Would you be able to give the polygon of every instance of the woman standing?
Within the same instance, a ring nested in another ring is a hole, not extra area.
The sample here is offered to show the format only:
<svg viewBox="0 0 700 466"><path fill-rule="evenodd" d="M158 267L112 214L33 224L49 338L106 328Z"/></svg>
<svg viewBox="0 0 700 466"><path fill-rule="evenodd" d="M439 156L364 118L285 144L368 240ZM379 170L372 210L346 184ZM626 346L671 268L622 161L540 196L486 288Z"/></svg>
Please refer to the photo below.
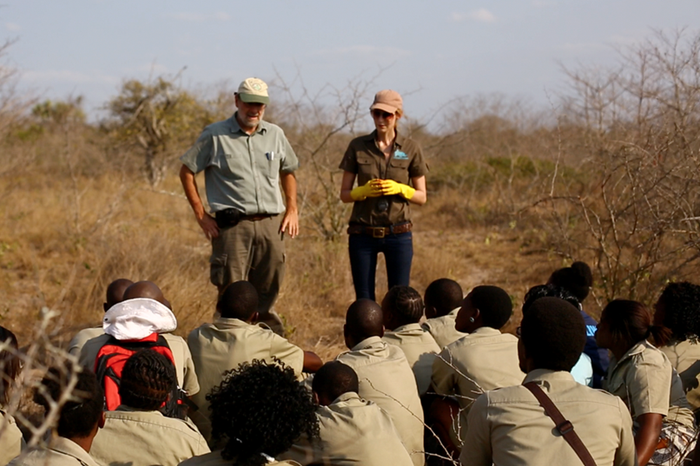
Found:
<svg viewBox="0 0 700 466"><path fill-rule="evenodd" d="M376 129L371 134L354 139L350 144L340 164L340 168L344 170L340 196L342 202L354 202L349 228L349 251L353 280L357 299L365 298L375 300L375 282L377 257L380 252L385 256L389 289L396 285L408 286L413 252L409 203L421 205L427 201L425 176L428 170L420 148L415 142L398 134L398 122L403 115L402 98L395 90L384 90L376 93L370 112ZM357 187L352 188L357 178Z"/></svg>
<svg viewBox="0 0 700 466"><path fill-rule="evenodd" d="M680 379L666 356L647 341L650 336L657 342L667 341L670 332L665 328L652 324L651 314L645 306L635 301L623 300L613 300L603 310L596 334L596 339L599 347L609 349L613 354L603 388L622 399L630 410L635 428L635 443L639 465L680 465L682 461L694 447L695 431L693 414L687 402Z"/></svg>

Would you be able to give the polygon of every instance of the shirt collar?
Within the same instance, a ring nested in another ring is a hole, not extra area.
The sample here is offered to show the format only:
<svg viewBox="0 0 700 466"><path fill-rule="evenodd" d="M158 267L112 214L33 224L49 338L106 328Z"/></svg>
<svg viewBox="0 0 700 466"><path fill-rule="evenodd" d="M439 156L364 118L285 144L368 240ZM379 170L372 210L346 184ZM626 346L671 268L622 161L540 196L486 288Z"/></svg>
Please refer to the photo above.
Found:
<svg viewBox="0 0 700 466"><path fill-rule="evenodd" d="M555 371L547 369L536 369L529 372L524 379L523 384L530 382L543 382L550 385L555 384L560 381L566 381L575 382L570 372L566 371Z"/></svg>
<svg viewBox="0 0 700 466"><path fill-rule="evenodd" d="M401 148L403 145L406 138L397 130L396 135L394 142L394 148ZM365 137L365 143L372 146L376 146L375 142L377 133L376 128L374 131Z"/></svg>
<svg viewBox="0 0 700 466"><path fill-rule="evenodd" d="M618 365L625 360L630 358L635 355L642 353L647 347L651 347L651 344L646 341L647 340L642 340L631 347L615 365Z"/></svg>
<svg viewBox="0 0 700 466"><path fill-rule="evenodd" d="M215 319L214 323L217 327L224 328L239 328L246 327L251 325L244 321L236 318L226 318L220 317Z"/></svg>
<svg viewBox="0 0 700 466"><path fill-rule="evenodd" d="M477 329L472 332L472 335L476 334L479 335L496 335L501 334L500 330L485 326Z"/></svg>
<svg viewBox="0 0 700 466"><path fill-rule="evenodd" d="M95 464L95 462L85 450L76 443L67 438L58 436L52 440L51 447L49 447L53 450L78 459L82 464Z"/></svg>
<svg viewBox="0 0 700 466"><path fill-rule="evenodd" d="M411 323L397 327L392 331L390 332L397 334L402 332L419 331L423 334L423 329L419 323Z"/></svg>
<svg viewBox="0 0 700 466"><path fill-rule="evenodd" d="M377 336L373 336L363 340L352 348L351 347L351 351L357 351L365 349L374 346L379 345L381 346L383 342L382 342L381 338Z"/></svg>

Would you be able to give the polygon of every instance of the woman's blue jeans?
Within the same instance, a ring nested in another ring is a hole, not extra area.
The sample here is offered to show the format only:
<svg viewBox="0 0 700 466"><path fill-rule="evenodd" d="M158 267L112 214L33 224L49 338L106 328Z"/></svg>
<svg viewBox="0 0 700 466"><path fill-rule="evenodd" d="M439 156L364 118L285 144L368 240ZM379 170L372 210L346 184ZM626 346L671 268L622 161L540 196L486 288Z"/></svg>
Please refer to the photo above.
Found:
<svg viewBox="0 0 700 466"><path fill-rule="evenodd" d="M388 290L397 285L409 286L410 272L413 254L412 239L412 231L398 234L391 234L381 238L376 238L366 234L349 234L349 252L352 275L357 299L368 299L375 300L375 285L377 257L380 252L384 253L388 280Z"/></svg>

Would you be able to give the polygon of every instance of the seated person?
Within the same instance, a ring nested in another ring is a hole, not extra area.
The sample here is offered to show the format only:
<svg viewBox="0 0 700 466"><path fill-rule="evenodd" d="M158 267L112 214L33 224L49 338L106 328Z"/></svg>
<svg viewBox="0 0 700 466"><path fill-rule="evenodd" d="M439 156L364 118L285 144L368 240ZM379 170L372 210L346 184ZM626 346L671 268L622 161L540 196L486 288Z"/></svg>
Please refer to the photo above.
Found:
<svg viewBox="0 0 700 466"><path fill-rule="evenodd" d="M21 372L20 359L17 354L18 348L17 338L12 331L0 325L0 442L0 466L4 466L21 452L24 446L24 440L21 432L13 416L7 411L12 395L20 395L13 391L14 385Z"/></svg>
<svg viewBox="0 0 700 466"><path fill-rule="evenodd" d="M415 376L420 396L425 394L430 386L433 362L440 349L431 334L422 328L419 322L423 316L423 302L418 292L409 286L393 286L385 296L381 304L384 322L386 330L382 339L386 342L402 349Z"/></svg>
<svg viewBox="0 0 700 466"><path fill-rule="evenodd" d="M441 349L464 336L464 333L456 330L455 325L456 317L461 306L464 297L462 289L456 281L446 278L442 278L432 282L427 288L424 295L425 312L426 320L422 326L426 330L432 335Z"/></svg>
<svg viewBox="0 0 700 466"><path fill-rule="evenodd" d="M670 330L652 323L651 312L642 304L635 301L618 299L610 302L603 310L596 334L597 346L610 350L612 354L607 376L604 380L604 389L622 399L628 408L635 423L635 444L640 465L652 464L656 465L681 464L687 454L695 448L696 432L693 413L687 401L680 378L663 352L654 347L647 339L651 337L662 346L670 336Z"/></svg>
<svg viewBox="0 0 700 466"><path fill-rule="evenodd" d="M43 377L40 388L34 393L34 401L45 409L47 417L55 407L55 403L63 397L70 381L75 377L76 379L71 395L60 410L55 428L56 435L52 436L47 446L29 448L8 464L14 466L99 466L90 454L93 440L104 421L102 390L96 379L95 374L88 370L75 373L66 368L53 368Z"/></svg>
<svg viewBox="0 0 700 466"><path fill-rule="evenodd" d="M107 466L116 466L126 464L133 466L148 466L153 465L174 466L187 459L210 451L205 440L191 421L165 417L158 409L165 405L175 380L174 367L166 357L154 350L146 349L136 353L129 358L124 366L119 389L122 405L115 411L107 411L105 424L94 440L92 447L92 455L101 464Z"/></svg>
<svg viewBox="0 0 700 466"><path fill-rule="evenodd" d="M108 285L106 293L106 300L103 304L103 309L105 313L113 306L123 300L125 290L134 283L130 280L126 279L117 279ZM103 327L101 323L99 326L92 328L87 328L79 331L70 342L68 348L68 352L72 355L79 357L83 346L89 340L104 334Z"/></svg>
<svg viewBox="0 0 700 466"><path fill-rule="evenodd" d="M670 340L658 348L665 354L680 377L688 401L696 415L700 412L700 344L697 340L700 336L700 286L687 282L674 282L668 284L655 304L654 324L668 328L672 334Z"/></svg>
<svg viewBox="0 0 700 466"><path fill-rule="evenodd" d="M94 370L98 352L109 341L112 336L118 340L136 340L141 339L155 332L163 336L173 354L178 384L190 397L200 391L192 357L189 349L184 339L171 333L177 326L177 320L162 292L153 282L143 281L133 284L126 289L123 296L124 300L110 308L105 314L103 322L104 334L87 341L81 350L79 361L84 367Z"/></svg>
<svg viewBox="0 0 700 466"><path fill-rule="evenodd" d="M250 362L256 359L272 363L276 358L292 369L298 377L303 372L314 372L324 364L313 352L306 352L264 326L257 325L258 294L254 286L246 281L238 281L228 286L217 303L217 312L221 315L212 323L204 324L191 332L188 337L188 344L192 354L201 390L192 400L199 406L199 415L193 417L205 438L209 438L209 428L206 418L209 414L206 396L212 388L221 383L224 372L238 367L241 363Z"/></svg>
<svg viewBox="0 0 700 466"><path fill-rule="evenodd" d="M414 375L402 350L394 345L389 345L381 339L384 333L382 310L376 302L366 299L361 299L354 302L347 311L344 332L345 343L350 350L339 355L336 359L354 369L359 379L359 394L361 398L372 401L389 414L415 466L422 466L425 461L423 435L423 412Z"/></svg>
<svg viewBox="0 0 700 466"><path fill-rule="evenodd" d="M500 329L508 322L512 314L512 303L509 295L501 288L494 286L477 286L466 297L456 319L456 328L469 334L447 346L436 359L433 368L432 382L436 393L443 395L455 395L459 406L460 416L452 419L453 415L435 416L441 423L445 420L452 420L452 427L442 425L441 432L451 432L450 437L453 441L457 438L463 439L466 432L468 412L474 400L482 393L488 390L520 383L524 377L518 362L517 344L518 340L515 336L507 333L501 333Z"/></svg>
<svg viewBox="0 0 700 466"><path fill-rule="evenodd" d="M401 441L392 421L388 414L372 402L361 399L358 393L359 388L357 373L347 365L337 361L333 361L325 364L315 375L313 381L313 393L315 401L320 405L315 412L319 422L319 441L309 441L303 438L281 457L299 462L303 466L314 464L331 464L335 466L353 466L359 464L365 466L412 466L412 461Z"/></svg>
<svg viewBox="0 0 700 466"><path fill-rule="evenodd" d="M547 297L536 300L523 317L520 329L521 333L518 349L520 365L527 374L524 383L534 383L546 394L574 429L597 465L636 466L634 439L632 435L632 421L622 400L605 392L593 389L575 382L568 371L573 367L584 347L586 338L584 321L577 308L558 298ZM574 449L557 430L553 420L526 386L516 385L486 392L475 401L468 416L468 428L460 460L462 466L483 466L515 464L524 465L566 465L583 464Z"/></svg>
<svg viewBox="0 0 700 466"><path fill-rule="evenodd" d="M212 434L216 442L223 445L221 449L202 456L198 456L181 463L182 466L238 466L295 465L296 463L284 461L275 461L275 457L287 450L304 435L311 440L318 436L318 420L315 414L316 406L308 389L299 382L295 372L290 368L257 360L250 363L244 363L223 375L221 384L213 389L207 397L211 407Z"/></svg>
<svg viewBox="0 0 700 466"><path fill-rule="evenodd" d="M577 298L572 295L567 289L551 285L539 285L531 288L525 295L522 310L523 316L532 304L538 299L544 297L556 297L564 300L568 302L578 309L580 309L580 304ZM594 374L591 359L585 352L582 352L579 359L570 372L576 381L584 385L593 386L593 378Z"/></svg>
<svg viewBox="0 0 700 466"><path fill-rule="evenodd" d="M590 357L593 370L593 381L592 386L595 388L602 388L602 380L605 376L607 372L609 363L609 356L607 350L598 347L595 338L595 333L597 326L597 322L583 310L582 304L588 295L593 285L593 277L590 267L584 262L575 262L569 267L559 269L552 273L547 283L567 290L577 299L579 303L578 307L586 323L587 337L586 346L583 352Z"/></svg>

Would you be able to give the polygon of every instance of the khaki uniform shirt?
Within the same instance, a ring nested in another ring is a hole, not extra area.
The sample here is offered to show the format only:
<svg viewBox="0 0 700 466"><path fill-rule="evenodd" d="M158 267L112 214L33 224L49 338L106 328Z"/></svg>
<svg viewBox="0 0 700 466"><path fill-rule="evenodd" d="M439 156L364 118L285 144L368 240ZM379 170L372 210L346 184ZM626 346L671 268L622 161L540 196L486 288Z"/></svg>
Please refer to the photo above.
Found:
<svg viewBox="0 0 700 466"><path fill-rule="evenodd" d="M78 332L69 343L68 350L69 354L74 356L79 357L82 349L86 342L93 338L97 337L104 334L103 326L99 326L99 327L83 329Z"/></svg>
<svg viewBox="0 0 700 466"><path fill-rule="evenodd" d="M83 448L71 440L61 437L57 437L51 441L50 447L39 447L28 450L8 464L11 466L100 466Z"/></svg>
<svg viewBox="0 0 700 466"><path fill-rule="evenodd" d="M390 179L408 185L411 179L416 177L425 176L429 170L425 161L420 147L413 141L397 133L391 157L387 159L375 142L376 130L370 134L356 138L352 140L339 166L343 170L357 175L357 185L361 186L373 179ZM359 224L375 226L386 226L410 221L410 213L409 202L399 195L376 197L354 202L350 222ZM389 202L388 208L382 210L379 206L385 201Z"/></svg>
<svg viewBox="0 0 700 466"><path fill-rule="evenodd" d="M667 357L673 367L677 372L681 380L688 402L694 411L700 410L700 342L688 340L687 340L659 348Z"/></svg>
<svg viewBox="0 0 700 466"><path fill-rule="evenodd" d="M126 464L133 466L150 466L155 465L174 466L191 457L204 454L210 451L205 440L192 422L166 417L158 411L137 411L122 405L115 411L106 412L105 426L99 430L92 444L91 453L95 460L105 466L120 466Z"/></svg>
<svg viewBox="0 0 700 466"><path fill-rule="evenodd" d="M562 436L554 433L555 425L551 417L547 416L539 402L527 388L519 385L486 392L476 400L470 412L465 444L460 457L461 466L490 466L557 465L580 465L581 461L573 449ZM572 423L576 432L598 465L637 466L631 418L624 404L620 399L605 392L587 387L575 382L568 372L538 369L530 372L524 382L535 381L552 400L564 417Z"/></svg>
<svg viewBox="0 0 700 466"><path fill-rule="evenodd" d="M213 212L229 208L234 208L248 215L265 214L279 214L285 210L279 186L279 174L293 172L298 168L299 162L282 129L271 123L261 121L253 134L249 135L241 129L234 115L227 120L215 123L205 128L193 147L186 152L181 158L182 163L195 173L205 170L205 185L208 202Z"/></svg>
<svg viewBox="0 0 700 466"><path fill-rule="evenodd" d="M603 380L603 388L621 398L628 407L633 418L645 413L656 413L664 416L664 421L674 421L692 428L694 424L693 414L687 401L681 381L668 359L663 353L644 340L635 345L617 362L613 356L610 362L607 378Z"/></svg>
<svg viewBox="0 0 700 466"><path fill-rule="evenodd" d="M24 443L23 437L21 432L17 425L15 420L12 416L8 414L0 407L0 466L5 466L14 458L20 454Z"/></svg>
<svg viewBox="0 0 700 466"><path fill-rule="evenodd" d="M456 317L460 308L456 308L447 315L426 320L421 326L431 334L441 349L458 340L467 334L456 330L455 325Z"/></svg>
<svg viewBox="0 0 700 466"><path fill-rule="evenodd" d="M237 464L235 460L226 460L221 457L221 451L219 450L200 456L195 456L179 464L183 466L234 466ZM267 463L267 465L274 466L302 466L293 461L272 461Z"/></svg>
<svg viewBox="0 0 700 466"><path fill-rule="evenodd" d="M403 443L410 455L415 466L421 466L425 463L423 441L424 417L415 379L402 350L397 347L386 343L379 337L371 337L364 340L347 352L341 354L335 359L355 369L359 380L359 396L367 400L373 401L390 415Z"/></svg>
<svg viewBox="0 0 700 466"><path fill-rule="evenodd" d="M372 402L361 399L357 393L349 392L340 396L328 406L320 406L317 411L317 417L319 421L319 441L309 441L305 437L280 457L294 460L305 466L311 464L328 464L336 466L353 466L357 465L370 466L412 466L411 458L402 443L391 419L388 414Z"/></svg>
<svg viewBox="0 0 700 466"><path fill-rule="evenodd" d="M178 384L190 397L200 391L194 364L188 347L183 338L169 333L162 334L169 346L173 354ZM79 361L82 366L94 371L95 360L99 351L105 343L109 340L110 336L103 333L103 334L86 342L81 351Z"/></svg>
<svg viewBox="0 0 700 466"><path fill-rule="evenodd" d="M517 349L517 338L510 334L503 334L499 330L488 327L482 327L444 348L435 361L433 368L432 382L436 393L443 395L456 395L461 411L460 422L457 431L462 439L466 433L468 412L474 400L484 391L514 385L520 384L526 375L520 370Z"/></svg>
<svg viewBox="0 0 700 466"><path fill-rule="evenodd" d="M225 371L237 368L242 363L257 359L272 363L274 358L280 359L284 364L292 368L299 376L303 369L304 351L265 327L249 324L241 320L232 318L219 318L213 323L207 323L192 331L188 336L188 344L191 351L201 390L192 398L199 408L198 415L192 415L194 420L205 438L211 439L211 427L209 421L209 404L206 400L206 395L223 380L222 376Z"/></svg>
<svg viewBox="0 0 700 466"><path fill-rule="evenodd" d="M413 323L398 327L393 331L387 331L384 335L383 340L388 343L397 346L402 349L408 362L412 369L418 386L419 394L422 395L427 392L431 382L432 368L436 355L440 352L440 348L435 341L434 338L417 323Z"/></svg>

